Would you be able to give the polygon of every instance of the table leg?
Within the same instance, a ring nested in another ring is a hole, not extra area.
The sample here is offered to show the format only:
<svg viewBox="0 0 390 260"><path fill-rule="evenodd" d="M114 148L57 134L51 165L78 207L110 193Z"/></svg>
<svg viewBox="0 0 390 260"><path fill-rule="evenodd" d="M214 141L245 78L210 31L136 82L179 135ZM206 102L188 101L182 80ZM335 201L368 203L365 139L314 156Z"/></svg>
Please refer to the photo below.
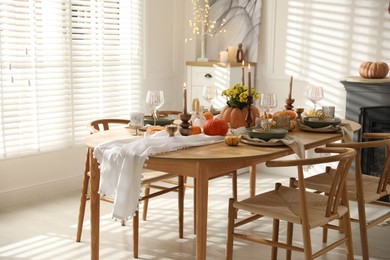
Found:
<svg viewBox="0 0 390 260"><path fill-rule="evenodd" d="M196 260L202 260L206 259L207 234L207 221L208 215L207 217L208 205L208 176L203 173L202 166L198 170L198 174L196 178Z"/></svg>
<svg viewBox="0 0 390 260"><path fill-rule="evenodd" d="M98 167L99 164L95 158L93 158L93 153L91 150L90 155L90 161L91 165L90 170L90 204L91 212L90 216L91 228L91 260L99 260L99 249L100 215L100 196L98 193L100 178L100 171Z"/></svg>
<svg viewBox="0 0 390 260"><path fill-rule="evenodd" d="M256 190L256 165L251 165L249 169L249 177L250 185L249 183L250 188L250 192L249 196L251 197L255 196Z"/></svg>

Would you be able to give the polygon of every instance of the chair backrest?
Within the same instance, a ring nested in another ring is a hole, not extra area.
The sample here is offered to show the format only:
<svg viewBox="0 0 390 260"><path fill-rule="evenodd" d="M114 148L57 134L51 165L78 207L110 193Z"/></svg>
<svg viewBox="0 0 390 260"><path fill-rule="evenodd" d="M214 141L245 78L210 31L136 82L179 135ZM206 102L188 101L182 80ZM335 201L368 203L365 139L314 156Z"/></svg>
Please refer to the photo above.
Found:
<svg viewBox="0 0 390 260"><path fill-rule="evenodd" d="M367 148L376 148L383 147L385 152L384 157L384 164L382 168L378 183L377 192L379 194L386 192L387 186L390 182L390 133L365 133L362 138L369 139L380 139L382 140L367 141L363 142L343 143L333 143L326 145L329 147L347 147L352 148L356 150L355 163L355 168L356 174L362 174L362 170L361 159L360 155L362 149Z"/></svg>
<svg viewBox="0 0 390 260"><path fill-rule="evenodd" d="M337 168L335 172L335 176L332 183L331 189L328 195L328 200L327 204L326 217L329 217L337 213L338 206L342 203L343 193L345 190L346 178L351 164L356 152L354 149L348 148L316 148L315 153L336 153L333 155L306 159L290 160L275 160L266 162L266 166L271 167L280 167L297 166L298 170L298 184L302 215L303 218L307 217L307 210L304 205L306 205L306 197L305 193L306 191L304 179L304 173L303 166L338 162Z"/></svg>
<svg viewBox="0 0 390 260"><path fill-rule="evenodd" d="M131 120L123 119L99 119L89 122L89 123L87 127L91 134L101 131L104 131L109 130L112 125L125 125L129 123L130 121Z"/></svg>

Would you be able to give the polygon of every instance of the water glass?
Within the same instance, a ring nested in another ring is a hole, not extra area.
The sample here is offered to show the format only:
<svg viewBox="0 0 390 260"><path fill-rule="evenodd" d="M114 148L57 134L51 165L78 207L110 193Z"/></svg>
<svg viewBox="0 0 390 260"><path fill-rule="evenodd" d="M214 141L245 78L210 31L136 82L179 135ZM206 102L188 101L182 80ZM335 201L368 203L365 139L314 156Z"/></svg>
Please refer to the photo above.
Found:
<svg viewBox="0 0 390 260"><path fill-rule="evenodd" d="M335 107L333 106L323 106L322 108L324 115L325 118L334 118L335 116Z"/></svg>
<svg viewBox="0 0 390 260"><path fill-rule="evenodd" d="M276 126L277 128L281 128L284 129L289 130L290 126L290 117L287 115L280 115L276 116Z"/></svg>
<svg viewBox="0 0 390 260"><path fill-rule="evenodd" d="M134 129L136 130L135 135L138 135L138 129L142 128L144 125L144 113L138 112L132 112L130 115L130 122L129 126Z"/></svg>

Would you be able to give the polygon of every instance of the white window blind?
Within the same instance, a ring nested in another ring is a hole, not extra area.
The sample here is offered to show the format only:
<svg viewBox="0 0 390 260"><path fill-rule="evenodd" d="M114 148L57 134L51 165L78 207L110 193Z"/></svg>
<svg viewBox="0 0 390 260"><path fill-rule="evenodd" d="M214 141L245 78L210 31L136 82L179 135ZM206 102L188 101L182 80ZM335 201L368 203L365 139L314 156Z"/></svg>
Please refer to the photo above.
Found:
<svg viewBox="0 0 390 260"><path fill-rule="evenodd" d="M103 117L128 118L130 110L140 109L140 93L142 30L142 0L4 0L0 6L0 159L9 158L67 148L82 143L87 134L86 125L88 121Z"/></svg>

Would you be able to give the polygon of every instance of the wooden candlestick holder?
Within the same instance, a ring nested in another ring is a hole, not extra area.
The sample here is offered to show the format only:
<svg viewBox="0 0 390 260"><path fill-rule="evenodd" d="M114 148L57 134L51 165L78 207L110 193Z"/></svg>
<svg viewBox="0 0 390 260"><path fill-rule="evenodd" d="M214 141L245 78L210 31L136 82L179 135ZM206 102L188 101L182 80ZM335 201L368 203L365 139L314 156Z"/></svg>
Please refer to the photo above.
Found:
<svg viewBox="0 0 390 260"><path fill-rule="evenodd" d="M246 124L246 126L248 129L251 125L253 120L251 114L251 106L253 103L253 97L252 95L248 95L246 99L247 107Z"/></svg>
<svg viewBox="0 0 390 260"><path fill-rule="evenodd" d="M288 110L293 110L293 106L294 107L292 104L294 103L295 99L291 99L290 97L288 98L287 98L285 102L286 102L285 108Z"/></svg>
<svg viewBox="0 0 390 260"><path fill-rule="evenodd" d="M189 128L191 124L190 125L189 121L191 118L191 114L186 113L182 113L180 114L179 114L181 122L179 131L181 135L186 136L190 135L190 130Z"/></svg>

